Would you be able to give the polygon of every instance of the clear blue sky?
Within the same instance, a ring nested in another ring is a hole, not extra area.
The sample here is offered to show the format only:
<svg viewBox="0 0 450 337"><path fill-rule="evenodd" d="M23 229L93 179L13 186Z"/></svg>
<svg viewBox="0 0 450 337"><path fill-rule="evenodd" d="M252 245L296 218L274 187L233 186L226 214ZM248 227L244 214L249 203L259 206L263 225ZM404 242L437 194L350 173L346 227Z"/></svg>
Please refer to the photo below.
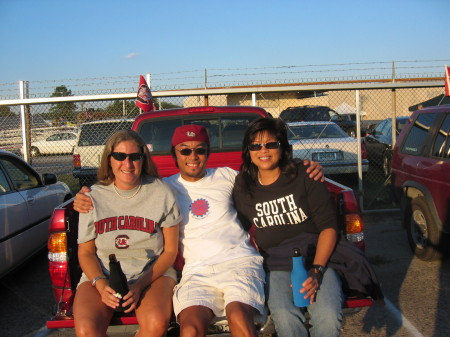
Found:
<svg viewBox="0 0 450 337"><path fill-rule="evenodd" d="M69 1L31 0L0 0L0 83L9 83L21 80L35 81L40 80L106 77L203 69L263 67L296 65L413 60L441 60L450 58L450 0L323 0L319 1L291 0L190 0L125 0L77 0Z"/></svg>

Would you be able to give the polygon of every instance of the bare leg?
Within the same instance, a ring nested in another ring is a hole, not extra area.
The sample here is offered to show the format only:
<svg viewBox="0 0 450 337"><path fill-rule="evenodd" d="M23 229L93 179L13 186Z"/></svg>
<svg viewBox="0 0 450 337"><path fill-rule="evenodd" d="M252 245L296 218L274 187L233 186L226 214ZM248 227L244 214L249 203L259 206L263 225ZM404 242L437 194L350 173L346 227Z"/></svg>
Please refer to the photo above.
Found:
<svg viewBox="0 0 450 337"><path fill-rule="evenodd" d="M230 302L226 307L226 312L231 334L234 337L256 337L257 335L255 328L254 321L254 313L255 309L249 305L239 302Z"/></svg>
<svg viewBox="0 0 450 337"><path fill-rule="evenodd" d="M91 336L98 337L103 337L107 336L106 333L113 314L114 310L105 305L101 300L101 297L96 288L91 286L90 282L85 282L78 286L73 306L75 323L75 332L78 337Z"/></svg>
<svg viewBox="0 0 450 337"><path fill-rule="evenodd" d="M150 336L154 337L159 336L165 336L170 320L172 312L172 301L173 289L176 281L169 277L163 276L156 279L145 292L141 298L139 305L136 310L136 314L139 325L139 332L134 336L139 337Z"/></svg>
<svg viewBox="0 0 450 337"><path fill-rule="evenodd" d="M208 327L210 323L214 316L212 310L204 306L191 306L181 311L178 316L178 320L180 324L180 337L201 337L206 336L208 331Z"/></svg>

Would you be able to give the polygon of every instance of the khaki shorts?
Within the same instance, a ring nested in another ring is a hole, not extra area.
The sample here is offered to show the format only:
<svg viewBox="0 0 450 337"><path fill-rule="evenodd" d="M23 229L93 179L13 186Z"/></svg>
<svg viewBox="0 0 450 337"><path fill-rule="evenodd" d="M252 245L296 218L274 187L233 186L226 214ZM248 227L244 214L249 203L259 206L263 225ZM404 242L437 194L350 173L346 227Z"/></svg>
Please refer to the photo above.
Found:
<svg viewBox="0 0 450 337"><path fill-rule="evenodd" d="M189 307L199 305L207 307L211 309L216 317L226 317L225 308L230 302L239 302L250 305L261 313L264 311L264 290L265 274L262 266L263 258L260 256L251 256L231 260L226 262L209 266L199 270L193 274L183 276L179 284L175 287L173 296L174 310L176 317L183 310Z"/></svg>

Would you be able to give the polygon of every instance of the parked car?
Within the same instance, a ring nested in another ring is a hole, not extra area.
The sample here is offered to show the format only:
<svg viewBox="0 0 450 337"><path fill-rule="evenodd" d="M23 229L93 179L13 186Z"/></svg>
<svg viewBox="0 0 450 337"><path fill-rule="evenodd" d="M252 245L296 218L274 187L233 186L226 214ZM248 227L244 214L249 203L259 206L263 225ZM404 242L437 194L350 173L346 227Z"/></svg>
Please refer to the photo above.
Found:
<svg viewBox="0 0 450 337"><path fill-rule="evenodd" d="M31 155L34 156L50 154L72 154L77 138L78 134L74 132L59 132L51 135L45 139L40 141L32 142L31 145Z"/></svg>
<svg viewBox="0 0 450 337"><path fill-rule="evenodd" d="M291 107L284 110L280 113L280 118L287 123L290 122L317 121L324 121L333 122L339 125L348 135L352 137L356 137L356 122L350 118L345 118L331 108L326 106L306 105L307 106Z"/></svg>
<svg viewBox="0 0 450 337"><path fill-rule="evenodd" d="M429 261L438 259L449 250L450 244L450 148L450 105L431 107L415 111L399 136L393 151L392 166L392 185L394 189L394 195L400 203L403 223L406 228L409 243L416 256L422 260Z"/></svg>
<svg viewBox="0 0 450 337"><path fill-rule="evenodd" d="M391 173L392 143L392 118L388 118L383 120L374 126L373 126L366 131L367 136L365 138L364 142L367 151L367 155L371 165L374 165L381 168L385 177L389 177ZM396 117L396 138L403 128L409 117Z"/></svg>
<svg viewBox="0 0 450 337"><path fill-rule="evenodd" d="M293 154L295 158L306 159L310 159L318 162L323 166L324 174L354 174L358 172L358 140L348 135L336 124L332 122L294 122L292 123L287 123L289 129L288 134L289 141L293 148ZM361 143L362 171L365 174L368 170L369 164L364 146Z"/></svg>
<svg viewBox="0 0 450 337"><path fill-rule="evenodd" d="M89 186L95 183L97 179L97 171L106 141L115 131L122 129L130 129L134 119L108 119L106 120L92 121L81 124L79 135L76 141L73 152L73 176L79 180L79 186Z"/></svg>
<svg viewBox="0 0 450 337"><path fill-rule="evenodd" d="M65 183L59 182L54 174L45 174L41 176L29 165L19 157L9 152L0 150L0 269L0 277L2 277L25 261L46 246L48 237L48 229L51 215L55 207L72 197L71 191Z"/></svg>

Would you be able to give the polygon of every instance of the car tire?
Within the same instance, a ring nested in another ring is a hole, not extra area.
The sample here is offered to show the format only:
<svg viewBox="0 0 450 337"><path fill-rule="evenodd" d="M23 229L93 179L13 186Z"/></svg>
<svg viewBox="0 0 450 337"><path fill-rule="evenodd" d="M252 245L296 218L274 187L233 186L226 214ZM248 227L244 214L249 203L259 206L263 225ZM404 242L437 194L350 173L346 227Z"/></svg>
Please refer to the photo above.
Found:
<svg viewBox="0 0 450 337"><path fill-rule="evenodd" d="M32 148L31 146L31 156L34 157L39 156L40 154L40 152L38 148L33 146Z"/></svg>
<svg viewBox="0 0 450 337"><path fill-rule="evenodd" d="M407 226L407 233L409 245L416 256L420 259L426 261L433 261L442 258L443 236L433 219L430 209L423 196L412 199L411 206L410 220Z"/></svg>

